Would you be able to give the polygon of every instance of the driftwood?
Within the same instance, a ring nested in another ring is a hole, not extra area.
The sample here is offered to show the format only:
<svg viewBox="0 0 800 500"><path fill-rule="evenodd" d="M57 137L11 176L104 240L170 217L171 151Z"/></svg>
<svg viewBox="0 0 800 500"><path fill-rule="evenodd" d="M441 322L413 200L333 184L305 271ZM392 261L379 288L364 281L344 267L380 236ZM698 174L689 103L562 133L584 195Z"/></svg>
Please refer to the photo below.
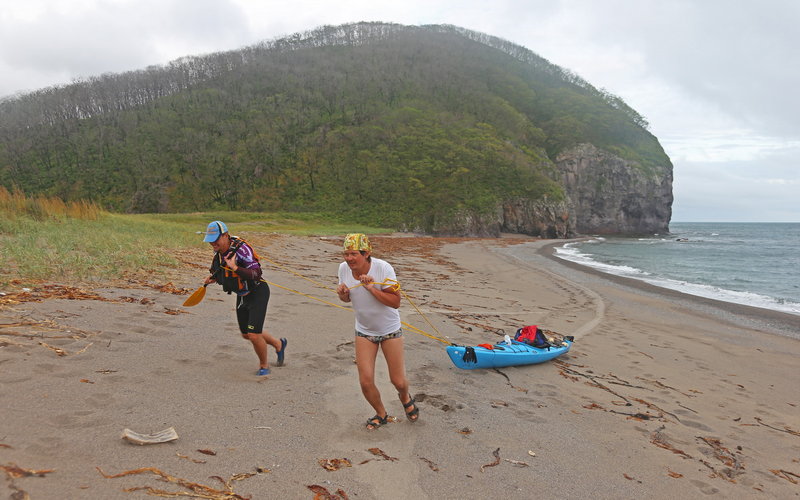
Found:
<svg viewBox="0 0 800 500"><path fill-rule="evenodd" d="M141 445L163 443L179 439L177 433L173 427L169 428L153 434L141 434L126 428L123 432L122 438L130 442Z"/></svg>

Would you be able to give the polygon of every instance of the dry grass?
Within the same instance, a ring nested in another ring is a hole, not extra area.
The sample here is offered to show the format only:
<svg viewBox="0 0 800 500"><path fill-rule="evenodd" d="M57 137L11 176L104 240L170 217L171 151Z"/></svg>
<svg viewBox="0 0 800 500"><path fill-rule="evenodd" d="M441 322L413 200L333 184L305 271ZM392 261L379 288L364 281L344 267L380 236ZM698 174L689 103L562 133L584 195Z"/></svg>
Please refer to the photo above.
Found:
<svg viewBox="0 0 800 500"><path fill-rule="evenodd" d="M35 196L31 197L26 195L18 189L11 191L0 185L0 211L7 217L13 217L24 215L37 220L57 219L67 217L76 219L95 220L99 219L104 212L99 205L93 202L84 200L65 202L59 198L53 197Z"/></svg>

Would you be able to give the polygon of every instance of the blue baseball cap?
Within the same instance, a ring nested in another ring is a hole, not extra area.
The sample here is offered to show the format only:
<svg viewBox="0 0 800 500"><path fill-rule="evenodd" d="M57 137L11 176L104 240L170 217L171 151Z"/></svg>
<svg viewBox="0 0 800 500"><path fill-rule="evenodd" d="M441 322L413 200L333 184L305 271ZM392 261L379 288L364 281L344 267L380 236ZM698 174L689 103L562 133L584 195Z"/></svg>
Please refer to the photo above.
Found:
<svg viewBox="0 0 800 500"><path fill-rule="evenodd" d="M209 224L205 233L204 242L210 243L214 242L223 234L228 232L227 226L221 221L214 221Z"/></svg>

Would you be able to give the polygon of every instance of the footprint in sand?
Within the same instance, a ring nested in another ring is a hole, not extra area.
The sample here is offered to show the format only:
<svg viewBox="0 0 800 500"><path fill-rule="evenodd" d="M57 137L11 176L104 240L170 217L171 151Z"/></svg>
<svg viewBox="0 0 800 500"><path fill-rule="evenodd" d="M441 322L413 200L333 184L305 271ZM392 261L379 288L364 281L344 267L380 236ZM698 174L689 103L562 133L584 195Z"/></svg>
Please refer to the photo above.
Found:
<svg viewBox="0 0 800 500"><path fill-rule="evenodd" d="M681 419L680 423L685 426L702 430L711 433L715 431L712 428L702 423L690 420Z"/></svg>
<svg viewBox="0 0 800 500"><path fill-rule="evenodd" d="M535 396L554 398L557 400L563 396L562 392L559 387L551 384L537 384L537 388L542 389L533 391L533 393Z"/></svg>
<svg viewBox="0 0 800 500"><path fill-rule="evenodd" d="M718 493L720 491L716 487L704 482L696 480L689 480L695 486L703 493L707 495L713 495Z"/></svg>
<svg viewBox="0 0 800 500"><path fill-rule="evenodd" d="M426 385L438 380L438 376L433 375L442 372L437 365L429 364L425 364L412 372L415 386Z"/></svg>
<svg viewBox="0 0 800 500"><path fill-rule="evenodd" d="M415 396L416 401L421 402L419 403L425 402L427 406L431 406L439 409L444 412L449 412L458 409L463 409L464 405L456 402L450 398L442 395L429 395L425 393L417 393Z"/></svg>
<svg viewBox="0 0 800 500"><path fill-rule="evenodd" d="M40 363L34 366L34 370L36 373L49 374L59 373L63 372L63 367L59 365L56 365L48 363Z"/></svg>
<svg viewBox="0 0 800 500"><path fill-rule="evenodd" d="M545 424L549 422L548 420L540 416L539 409L548 405L533 401L531 402L522 402L519 404L509 404L508 409L516 416L526 421L526 423L538 423Z"/></svg>
<svg viewBox="0 0 800 500"><path fill-rule="evenodd" d="M230 359L234 357L235 356L231 354L226 352L216 352L213 356L214 359L219 360L226 360Z"/></svg>
<svg viewBox="0 0 800 500"><path fill-rule="evenodd" d="M23 374L20 373L18 377L12 377L11 374L4 374L3 379L3 384L9 384L25 382L33 378L32 376Z"/></svg>
<svg viewBox="0 0 800 500"><path fill-rule="evenodd" d="M292 358L295 365L304 366L310 365L315 367L315 370L329 371L332 370L338 373L343 373L349 365L350 361L354 363L354 353L343 350L333 355L309 353L295 353ZM342 364L341 361L347 361L347 364Z"/></svg>
<svg viewBox="0 0 800 500"><path fill-rule="evenodd" d="M113 394L109 393L98 393L92 395L85 400L86 406L92 408L105 408L114 402L114 398Z"/></svg>
<svg viewBox="0 0 800 500"><path fill-rule="evenodd" d="M96 411L90 410L92 411L81 411L50 416L47 420L55 427L61 429L91 428L106 423L100 419L94 418L88 418L94 415Z"/></svg>
<svg viewBox="0 0 800 500"><path fill-rule="evenodd" d="M168 327L173 327L174 325L174 321L167 319L156 318L154 319L150 319L149 322L150 323L157 326Z"/></svg>
<svg viewBox="0 0 800 500"><path fill-rule="evenodd" d="M44 436L37 439L37 443L32 443L23 448L26 452L36 456L50 457L58 453L63 447L63 440L56 436Z"/></svg>

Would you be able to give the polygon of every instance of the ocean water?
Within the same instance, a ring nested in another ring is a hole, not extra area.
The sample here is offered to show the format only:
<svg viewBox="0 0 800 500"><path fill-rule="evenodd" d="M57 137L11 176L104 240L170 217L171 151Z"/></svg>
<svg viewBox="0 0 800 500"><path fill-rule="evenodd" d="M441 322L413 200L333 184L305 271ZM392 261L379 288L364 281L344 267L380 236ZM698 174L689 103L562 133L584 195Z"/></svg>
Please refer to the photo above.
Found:
<svg viewBox="0 0 800 500"><path fill-rule="evenodd" d="M643 238L597 237L585 242L570 243L556 249L556 256L612 274L644 281L656 286L667 288L693 295L800 315L800 223L683 223L675 222L670 224L670 233Z"/></svg>

